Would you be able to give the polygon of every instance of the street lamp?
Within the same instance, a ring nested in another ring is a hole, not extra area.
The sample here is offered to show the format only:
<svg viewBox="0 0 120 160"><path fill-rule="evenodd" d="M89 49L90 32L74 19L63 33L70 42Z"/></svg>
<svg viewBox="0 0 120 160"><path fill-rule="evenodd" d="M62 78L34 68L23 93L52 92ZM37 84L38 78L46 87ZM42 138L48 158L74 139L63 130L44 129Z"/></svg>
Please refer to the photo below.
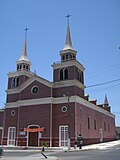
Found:
<svg viewBox="0 0 120 160"><path fill-rule="evenodd" d="M68 92L62 96L65 96L63 97L67 96L68 98L68 150L70 150L70 104L69 103L70 99L69 92Z"/></svg>

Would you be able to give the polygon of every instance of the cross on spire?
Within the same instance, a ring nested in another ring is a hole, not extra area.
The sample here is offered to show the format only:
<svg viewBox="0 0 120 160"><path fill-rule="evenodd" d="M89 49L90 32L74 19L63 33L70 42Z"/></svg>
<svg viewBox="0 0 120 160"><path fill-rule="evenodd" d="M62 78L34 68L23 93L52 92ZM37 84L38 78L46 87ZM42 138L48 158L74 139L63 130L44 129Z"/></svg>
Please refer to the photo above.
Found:
<svg viewBox="0 0 120 160"><path fill-rule="evenodd" d="M67 18L67 23L69 26L69 19L72 15L67 14L65 17Z"/></svg>
<svg viewBox="0 0 120 160"><path fill-rule="evenodd" d="M26 27L24 30L25 30L25 38L27 35L27 31L30 29Z"/></svg>

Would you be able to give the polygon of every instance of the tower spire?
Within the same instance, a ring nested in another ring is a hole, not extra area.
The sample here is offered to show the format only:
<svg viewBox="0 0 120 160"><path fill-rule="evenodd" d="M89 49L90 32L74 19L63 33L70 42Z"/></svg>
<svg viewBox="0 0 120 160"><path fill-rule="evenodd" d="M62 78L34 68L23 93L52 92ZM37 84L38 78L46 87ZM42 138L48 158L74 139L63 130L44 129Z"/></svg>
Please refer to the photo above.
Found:
<svg viewBox="0 0 120 160"><path fill-rule="evenodd" d="M67 14L69 15L65 16L67 19L67 29L66 36L65 45L63 49L64 50L68 49L72 49L73 51L72 44L70 33L69 20L69 19L71 15Z"/></svg>
<svg viewBox="0 0 120 160"><path fill-rule="evenodd" d="M27 36L27 31L30 29L26 27L25 30L25 37L23 47L21 56L19 60L19 61L22 60L28 61L27 52L27 44L26 40Z"/></svg>
<svg viewBox="0 0 120 160"><path fill-rule="evenodd" d="M104 106L108 105L107 106L109 105L106 93L105 95L104 104Z"/></svg>
<svg viewBox="0 0 120 160"><path fill-rule="evenodd" d="M25 30L25 35L23 47L21 56L19 60L17 62L17 71L24 71L22 70L30 71L31 62L28 60L27 53L27 44L26 40L27 36L27 31L30 29L26 27Z"/></svg>

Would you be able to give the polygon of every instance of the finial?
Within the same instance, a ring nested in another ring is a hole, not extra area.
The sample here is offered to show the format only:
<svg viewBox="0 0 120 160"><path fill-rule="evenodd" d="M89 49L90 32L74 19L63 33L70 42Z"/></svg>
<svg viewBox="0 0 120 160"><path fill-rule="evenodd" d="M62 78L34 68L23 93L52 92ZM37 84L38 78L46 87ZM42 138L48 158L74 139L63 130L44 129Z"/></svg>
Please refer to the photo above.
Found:
<svg viewBox="0 0 120 160"><path fill-rule="evenodd" d="M26 27L24 30L25 30L25 38L27 35L27 31L30 29Z"/></svg>
<svg viewBox="0 0 120 160"><path fill-rule="evenodd" d="M65 17L67 18L67 23L69 26L69 19L72 15L67 14Z"/></svg>

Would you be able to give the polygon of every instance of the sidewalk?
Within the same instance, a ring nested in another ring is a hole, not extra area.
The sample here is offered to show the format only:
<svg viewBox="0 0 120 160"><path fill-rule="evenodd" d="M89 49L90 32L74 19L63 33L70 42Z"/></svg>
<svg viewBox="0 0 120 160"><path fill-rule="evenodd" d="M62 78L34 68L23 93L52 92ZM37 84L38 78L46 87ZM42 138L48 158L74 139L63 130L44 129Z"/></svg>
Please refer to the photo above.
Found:
<svg viewBox="0 0 120 160"><path fill-rule="evenodd" d="M43 160L44 159L45 160L46 158L45 159L42 155L38 154L35 154L37 155L33 155L25 157L4 157L4 156L1 158L0 159L3 160ZM47 160L58 160L58 158L53 156L48 156L47 155Z"/></svg>
<svg viewBox="0 0 120 160"><path fill-rule="evenodd" d="M4 157L4 156L0 159L3 160L34 160L32 159L36 160L40 160L47 159L45 158L44 157L40 152L41 150L41 148L32 148L34 147L26 149L22 148L14 147L16 148L12 149L5 147L4 150L4 152L36 152L36 154L24 157ZM120 145L120 140L118 140L114 141L105 143L94 144L81 147L83 148L81 149L80 150L78 146L75 150L74 147L70 147L72 148L68 151L70 152L75 151L82 151L87 150L100 149L98 150L104 149L102 150L110 148L117 145ZM58 158L53 156L49 156L51 155L49 153L53 151L56 152L63 151L67 151L68 148L52 147L50 148L45 148L45 150L44 154L47 155L47 158L49 160L58 160ZM47 154L48 152L48 155Z"/></svg>
<svg viewBox="0 0 120 160"><path fill-rule="evenodd" d="M83 146L82 149L79 149L77 146L77 149L75 149L71 148L71 151L80 150L78 151L82 150L86 150L99 149L99 150L106 149L110 148L117 145L120 145L120 140L115 140L117 141L113 141L104 143L95 144Z"/></svg>

